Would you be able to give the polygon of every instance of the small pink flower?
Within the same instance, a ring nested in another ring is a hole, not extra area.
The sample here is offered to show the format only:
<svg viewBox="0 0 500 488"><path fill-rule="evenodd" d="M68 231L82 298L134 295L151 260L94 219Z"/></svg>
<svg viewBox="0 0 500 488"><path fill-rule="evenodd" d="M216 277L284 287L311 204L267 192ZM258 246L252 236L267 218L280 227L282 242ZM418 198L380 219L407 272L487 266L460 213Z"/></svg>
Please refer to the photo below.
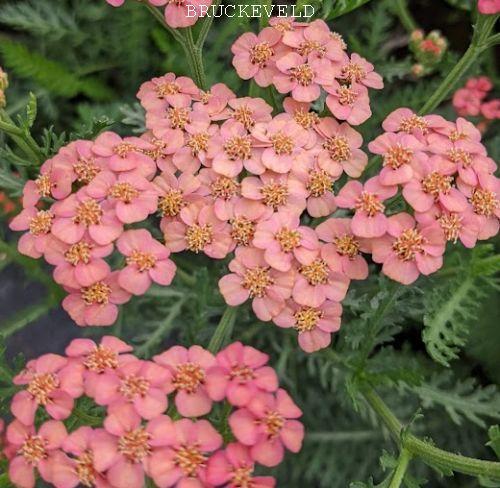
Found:
<svg viewBox="0 0 500 488"><path fill-rule="evenodd" d="M140 175L126 174L119 174L118 176L111 172L107 171L103 171L97 176L93 180L86 188L86 192L90 197L100 200L105 198L112 203L118 219L121 223L128 224L138 222L145 220L149 215L157 210L158 202L158 196L154 186L150 182Z"/></svg>
<svg viewBox="0 0 500 488"><path fill-rule="evenodd" d="M273 76L273 83L279 93L291 93L291 97L300 102L311 102L319 98L321 93L320 87L324 85L331 85L334 80L330 62L326 59L317 59L306 61L299 53L293 52L285 55L276 61L276 66L280 73Z"/></svg>
<svg viewBox="0 0 500 488"><path fill-rule="evenodd" d="M268 171L257 177L250 176L243 179L241 185L241 193L244 198L260 203L263 211L267 210L268 214L281 209L286 209L301 214L306 207L306 200L308 193L306 189L302 183L296 179L291 177L287 174L280 174Z"/></svg>
<svg viewBox="0 0 500 488"><path fill-rule="evenodd" d="M500 119L500 99L494 99L482 104L480 109L482 114L485 118L489 120L493 120Z"/></svg>
<svg viewBox="0 0 500 488"><path fill-rule="evenodd" d="M42 256L51 240L50 234L53 226L54 218L53 212L49 210L39 210L34 207L27 207L22 210L9 224L10 229L16 231L29 230L21 236L18 242L18 251L22 254L29 256L36 259Z"/></svg>
<svg viewBox="0 0 500 488"><path fill-rule="evenodd" d="M465 87L469 89L484 93L485 95L493 89L493 84L490 78L485 76L481 76L476 78L471 78L466 82Z"/></svg>
<svg viewBox="0 0 500 488"><path fill-rule="evenodd" d="M34 426L27 426L15 419L7 428L6 437L8 442L16 453L9 463L9 478L15 485L21 488L33 488L36 482L35 477L35 469L38 471L43 480L48 483L52 483L52 467L55 454L60 447L67 436L67 432L63 423L59 421L50 420L42 424L36 433Z"/></svg>
<svg viewBox="0 0 500 488"><path fill-rule="evenodd" d="M232 119L243 124L245 128L249 131L258 123L266 123L271 121L273 108L262 99L260 98L242 97L244 98L236 98L229 100L228 104L229 108L229 112Z"/></svg>
<svg viewBox="0 0 500 488"><path fill-rule="evenodd" d="M182 28L191 26L195 24L201 15L201 7L208 7L212 4L212 0L178 0L174 2L168 2L164 0L163 3L167 3L165 10L165 20L168 25L173 28Z"/></svg>
<svg viewBox="0 0 500 488"><path fill-rule="evenodd" d="M168 405L166 384L170 379L170 374L168 370L150 361L134 360L125 363L114 369L103 373L96 379L94 398L97 404L109 407L110 412L124 403L128 403L132 405L136 413L145 419L151 419L165 412Z"/></svg>
<svg viewBox="0 0 500 488"><path fill-rule="evenodd" d="M63 307L77 324L81 326L107 326L112 324L116 321L118 314L118 309L117 305L125 303L130 299L130 294L120 287L118 283L118 278L119 272L115 271L108 275L104 280L98 281L87 287L83 287L79 289L69 289L70 293L62 302Z"/></svg>
<svg viewBox="0 0 500 488"><path fill-rule="evenodd" d="M63 286L75 288L82 286L88 286L97 281L104 279L111 271L109 265L105 262L103 258L109 256L113 250L113 245L99 246L87 238L73 244L67 244L52 236L49 244L46 248L44 256L46 261L55 267L53 274L55 281Z"/></svg>
<svg viewBox="0 0 500 488"><path fill-rule="evenodd" d="M218 353L216 357L217 364L209 370L207 378L207 388L213 398L219 401L226 397L230 404L238 407L245 406L254 396L258 391L274 392L278 387L278 378L273 368L266 366L269 356L249 346L245 346L240 342L235 342Z"/></svg>
<svg viewBox="0 0 500 488"><path fill-rule="evenodd" d="M179 252L187 249L188 250L196 253L203 252L208 256L215 259L223 259L234 248L234 244L231 238L229 224L217 218L212 205L197 204L191 204L181 210L180 215L180 220L164 223L163 228L166 246L173 252Z"/></svg>
<svg viewBox="0 0 500 488"><path fill-rule="evenodd" d="M104 336L98 345L90 339L74 339L64 351L70 360L70 364L75 364L83 366L84 370L83 376L85 393L92 398L95 394L98 377L104 373L113 371L125 363L135 359L135 355L129 354L134 348L117 338L112 336Z"/></svg>
<svg viewBox="0 0 500 488"><path fill-rule="evenodd" d="M352 230L350 218L330 218L319 225L316 229L316 233L321 240L329 244L322 246L321 255L333 271L345 274L348 278L362 280L368 278L368 265L359 251L368 252L369 248L364 240L355 236Z"/></svg>
<svg viewBox="0 0 500 488"><path fill-rule="evenodd" d="M275 395L264 393L258 394L245 408L235 411L229 418L229 424L237 440L250 448L251 455L254 460L265 466L272 467L277 465L283 460L285 448L295 453L300 451L304 434L303 425L297 420L302 414L301 410L296 406L291 398L283 389L279 389Z"/></svg>
<svg viewBox="0 0 500 488"><path fill-rule="evenodd" d="M350 124L354 125L358 125L363 123L371 116L371 112L368 93L366 86L356 83L349 85L342 85L335 80L330 86L323 86L327 93L326 104L333 115L340 120L344 120Z"/></svg>
<svg viewBox="0 0 500 488"><path fill-rule="evenodd" d="M356 211L351 221L351 227L354 234L359 237L366 238L380 237L385 234L387 227L387 218L384 214L385 207L383 202L397 194L397 186L385 186L381 185L378 177L372 177L363 184L358 181L350 181L345 184L335 199L337 205L341 208L348 208Z"/></svg>
<svg viewBox="0 0 500 488"><path fill-rule="evenodd" d="M90 443L94 456L94 465L98 472L106 472L106 476L110 485L117 488L140 488L144 486L144 473L150 475L150 469L154 454L167 444L173 433L172 419L164 415L157 416L144 425L141 424L141 418L129 404L123 404L118 408L114 409L104 422L105 430L99 429L95 431Z"/></svg>
<svg viewBox="0 0 500 488"><path fill-rule="evenodd" d="M382 89L384 85L382 78L379 74L374 71L374 66L365 59L356 53L352 53L350 59L347 59L347 63L343 64L340 69L340 73L338 78L350 84L357 83L361 84L369 88Z"/></svg>
<svg viewBox="0 0 500 488"><path fill-rule="evenodd" d="M360 148L363 142L361 134L355 130L346 123L339 124L334 118L328 117L321 120L316 127L316 129L322 139L321 146L318 156L318 160L320 167L336 178L340 177L343 170L350 176L356 178L361 175L368 161L367 155Z"/></svg>
<svg viewBox="0 0 500 488"><path fill-rule="evenodd" d="M428 157L422 151L426 148L420 141L413 136L403 133L396 134L392 133L385 133L369 143L368 147L371 152L383 156L383 166L379 178L382 185L392 186L408 182L413 176L412 166Z"/></svg>
<svg viewBox="0 0 500 488"><path fill-rule="evenodd" d="M434 156L414 167L414 174L412 179L403 186L403 196L408 203L418 212L426 212L436 203L440 205L443 209L449 212L464 212L468 205L466 198L458 189L453 186L453 175L455 171L455 165L439 156Z"/></svg>
<svg viewBox="0 0 500 488"><path fill-rule="evenodd" d="M481 139L481 133L474 124L462 117L460 117L454 122L450 122L446 121L438 127L434 127L434 133L429 138L429 142L438 145L439 141L444 139L447 142L467 141L469 143L480 143Z"/></svg>
<svg viewBox="0 0 500 488"><path fill-rule="evenodd" d="M186 124L185 129L187 138L184 146L174 154L173 161L176 167L181 171L194 173L199 169L201 165L210 166L207 158L207 154L210 140L217 131L217 126L211 124L210 118L207 114L197 111L192 114L190 122Z"/></svg>
<svg viewBox="0 0 500 488"><path fill-rule="evenodd" d="M231 50L234 55L232 63L240 77L245 80L253 78L258 85L262 87L267 87L272 83L273 77L277 72L275 64L279 48L278 44L280 40L281 34L275 29L269 27L264 29L257 35L251 32L247 32L240 36L232 45Z"/></svg>
<svg viewBox="0 0 500 488"><path fill-rule="evenodd" d="M193 98L198 95L199 89L195 84L192 79L184 76L178 77L173 73L168 73L160 77L156 77L142 84L136 96L140 101L142 106L147 110L158 108L164 110L169 106L189 106Z"/></svg>
<svg viewBox="0 0 500 488"><path fill-rule="evenodd" d="M133 171L137 170L141 175L151 174L151 169L155 167L153 160L143 152L153 149L152 145L145 140L137 137L132 137L122 138L118 135L112 132L104 132L97 137L91 150L97 155L103 157L108 158L109 169L113 171L122 172Z"/></svg>
<svg viewBox="0 0 500 488"><path fill-rule="evenodd" d="M208 156L212 160L212 167L215 172L230 178L234 178L240 174L244 167L251 172L253 168L260 169L262 166L257 156L256 152L252 150L252 140L250 136L242 123L232 120L228 120L221 126L219 131L210 141L208 147Z"/></svg>
<svg viewBox="0 0 500 488"><path fill-rule="evenodd" d="M257 224L253 245L257 248L264 250L264 259L271 267L279 271L285 272L291 269L293 260L296 259L302 264L306 265L311 263L315 259L318 254L319 245L316 234L310 227L300 226L300 216L292 211L282 210L272 215L269 219Z"/></svg>
<svg viewBox="0 0 500 488"><path fill-rule="evenodd" d="M207 470L207 481L215 486L223 485L228 488L237 488L247 486L254 488L275 488L276 482L274 478L267 476L253 476L254 468L255 464L248 447L238 443L230 443L224 450L218 451L209 459Z"/></svg>
<svg viewBox="0 0 500 488"><path fill-rule="evenodd" d="M280 33L280 36L289 31L300 30L306 27L310 24L304 22L300 22L296 21L294 17L275 16L270 18L269 21L270 26L271 26Z"/></svg>
<svg viewBox="0 0 500 488"><path fill-rule="evenodd" d="M92 448L92 442L96 431L89 427L83 426L71 433L64 441L62 448L65 453L59 452L56 453L52 467L52 483L58 488L74 488L91 483L98 488L111 488L111 486L107 481L104 474L96 468L95 455ZM98 432L103 432L100 428Z"/></svg>
<svg viewBox="0 0 500 488"><path fill-rule="evenodd" d="M420 116L416 114L409 108L399 108L390 113L384 121L382 125L383 129L387 132L403 132L415 136L420 140L429 134L430 132L446 125L447 121L443 117L436 115L432 115Z"/></svg>
<svg viewBox="0 0 500 488"><path fill-rule="evenodd" d="M283 100L283 107L286 113L292 116L293 120L307 131L309 136L309 140L305 146L306 149L313 149L317 140L317 135L315 129L320 120L319 115L315 112L311 110L311 104L307 103L299 102L290 97L288 97Z"/></svg>
<svg viewBox="0 0 500 488"><path fill-rule="evenodd" d="M73 399L81 395L83 390L81 378L71 376L71 370L67 369L67 359L61 356L53 354L46 354L28 362L25 369L12 379L15 385L27 385L25 390L16 393L12 401L11 410L14 416L26 425L33 424L36 412L39 406L43 406L51 417L57 420L63 420L69 416L73 407Z"/></svg>
<svg viewBox="0 0 500 488"><path fill-rule="evenodd" d="M270 268L264 257L264 251L250 247L246 248L236 248L234 259L229 263L229 268L232 273L224 276L219 280L219 289L228 305L237 306L251 298L253 311L260 320L269 321L284 309L285 301L290 297L294 279L294 271L284 273Z"/></svg>
<svg viewBox="0 0 500 488"><path fill-rule="evenodd" d="M162 218L166 221L170 221L179 215L181 211L186 205L199 201L201 197L197 194L201 183L198 177L188 173L182 173L178 178L172 173L164 171L152 181L159 196L158 201L158 210Z"/></svg>
<svg viewBox="0 0 500 488"><path fill-rule="evenodd" d="M71 195L65 199L56 203L51 207L51 211L55 216L54 222L52 228L53 235L62 241L68 244L74 244L88 238L100 245L105 246L117 239L123 230L123 224L116 217L114 209L110 202L101 202L91 197L85 192L85 188L81 188L76 194Z"/></svg>
<svg viewBox="0 0 500 488"><path fill-rule="evenodd" d="M413 283L418 278L420 273L428 275L436 271L442 266L446 240L440 226L436 224L423 227L415 225L415 220L408 213L399 213L388 218L387 236L372 240L372 255L374 262L383 263L382 272L392 279L406 285Z"/></svg>
<svg viewBox="0 0 500 488"><path fill-rule="evenodd" d="M335 332L340 328L342 307L339 303L328 300L318 307L301 306L297 304L292 300L288 300L285 307L281 313L273 318L273 322L280 327L285 328L294 328L298 334L298 342L300 347L306 352L311 353L327 347L331 344L331 334Z"/></svg>
<svg viewBox="0 0 500 488"><path fill-rule="evenodd" d="M212 200L214 212L217 218L223 221L227 221L233 213L234 206L240 199L240 195L241 187L239 182L234 178L222 175L209 168L201 169L198 176L201 186L198 193L208 201Z"/></svg>
<svg viewBox="0 0 500 488"><path fill-rule="evenodd" d="M168 141L169 145L175 148L175 152L184 145L184 140L185 128L191 122L194 113L190 105L184 105L179 101L170 106L165 109L160 106L156 105L152 108L146 111L146 118L145 116L146 127L151 130L154 136L164 141ZM198 112L204 117L209 117L205 112ZM159 167L164 171L169 169L164 167Z"/></svg>
<svg viewBox="0 0 500 488"><path fill-rule="evenodd" d="M161 354L154 357L154 361L165 368L170 372L170 376L166 383L167 392L176 392L175 397L175 405L180 414L187 417L195 417L202 416L210 412L214 398L211 397L211 393L207 388L206 384L210 375L210 370L216 363L214 356L208 351L199 346L194 345L187 349L180 346L174 346Z"/></svg>
<svg viewBox="0 0 500 488"><path fill-rule="evenodd" d="M164 488L176 486L180 488L212 486L207 483L207 462L211 453L221 447L223 440L221 436L207 420L194 421L187 419L182 419L173 423L173 432L169 436L167 446L154 452L151 457L149 473L157 486Z"/></svg>
<svg viewBox="0 0 500 488"><path fill-rule="evenodd" d="M268 209L256 201L250 200L243 198L238 198L234 205L228 208L228 220L231 228L230 235L234 243L239 246L251 246L255 232L256 226L258 222L267 218L269 214Z"/></svg>
<svg viewBox="0 0 500 488"><path fill-rule="evenodd" d="M300 305L319 308L327 299L337 302L342 301L346 294L350 281L348 277L341 273L332 270L322 255L308 265L303 265L298 268L298 272L295 278L292 294L294 301Z"/></svg>
<svg viewBox="0 0 500 488"><path fill-rule="evenodd" d="M227 108L229 100L234 99L236 95L223 83L217 83L211 87L208 91L204 91L200 90L199 95L194 99L200 100L193 104L193 109L196 111L201 111L207 113L210 117L212 121L224 120L227 116L228 112Z"/></svg>
<svg viewBox="0 0 500 488"><path fill-rule="evenodd" d="M256 139L255 146L264 148L262 155L262 163L264 167L278 173L288 173L294 164L304 153L304 147L309 141L308 133L287 114L280 114L267 124L257 124L253 130L251 135ZM263 167L260 173L265 172Z"/></svg>
<svg viewBox="0 0 500 488"><path fill-rule="evenodd" d="M120 272L118 280L121 287L130 293L137 295L142 295L147 291L153 282L163 286L168 286L172 281L176 271L176 266L170 258L170 250L165 246L153 238L149 231L141 229L126 231L121 235L116 244L119 251L122 255L126 257L126 266Z"/></svg>
<svg viewBox="0 0 500 488"><path fill-rule="evenodd" d="M152 148L144 151L156 164L157 167L162 171L167 171L174 174L177 169L173 163L173 156L184 144L184 135L180 129L170 131L160 138L156 137L152 132L146 132L140 137L151 144ZM156 168L155 168L151 175L143 175L150 181L156 174Z"/></svg>
<svg viewBox="0 0 500 488"><path fill-rule="evenodd" d="M482 100L484 97L484 93L465 88L461 88L456 91L453 96L452 103L454 108L458 115L463 116L475 116L479 115Z"/></svg>
<svg viewBox="0 0 500 488"><path fill-rule="evenodd" d="M331 32L327 24L322 19L317 19L310 23L304 28L296 29L291 28L286 30L283 34L282 42L286 45L291 47L299 54L310 61L324 58L331 61L338 62L342 60L344 56L344 52L340 44L332 37Z"/></svg>

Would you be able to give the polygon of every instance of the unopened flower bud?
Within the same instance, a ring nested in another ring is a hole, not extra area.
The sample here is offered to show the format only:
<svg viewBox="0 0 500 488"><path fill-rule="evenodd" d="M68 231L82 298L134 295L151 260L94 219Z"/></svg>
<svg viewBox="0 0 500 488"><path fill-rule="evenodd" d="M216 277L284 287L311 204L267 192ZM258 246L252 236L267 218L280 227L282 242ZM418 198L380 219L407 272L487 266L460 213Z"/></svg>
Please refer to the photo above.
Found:
<svg viewBox="0 0 500 488"><path fill-rule="evenodd" d="M414 76L419 77L423 75L425 70L424 71L424 66L421 64L417 63L412 66L411 71Z"/></svg>
<svg viewBox="0 0 500 488"><path fill-rule="evenodd" d="M416 42L422 40L424 36L424 32L420 29L416 29L418 30L414 30L411 34L410 40L413 42Z"/></svg>

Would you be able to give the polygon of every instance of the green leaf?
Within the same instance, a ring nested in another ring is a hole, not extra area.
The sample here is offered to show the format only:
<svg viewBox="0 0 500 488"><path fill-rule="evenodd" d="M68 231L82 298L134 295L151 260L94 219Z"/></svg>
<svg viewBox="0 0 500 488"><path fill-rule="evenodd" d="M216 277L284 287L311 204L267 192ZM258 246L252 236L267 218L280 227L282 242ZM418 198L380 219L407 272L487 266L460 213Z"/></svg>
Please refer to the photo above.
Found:
<svg viewBox="0 0 500 488"><path fill-rule="evenodd" d="M500 427L497 425L493 426L491 426L488 431L488 435L490 440L486 445L490 447L495 453L500 460Z"/></svg>
<svg viewBox="0 0 500 488"><path fill-rule="evenodd" d="M29 96L29 100L28 104L26 108L26 119L27 125L30 129L32 127L36 119L37 113L37 100L35 95L31 92L30 92Z"/></svg>
<svg viewBox="0 0 500 488"><path fill-rule="evenodd" d="M323 18L327 20L331 20L346 14L366 4L370 0L332 0L329 2L325 1L326 6L324 8Z"/></svg>

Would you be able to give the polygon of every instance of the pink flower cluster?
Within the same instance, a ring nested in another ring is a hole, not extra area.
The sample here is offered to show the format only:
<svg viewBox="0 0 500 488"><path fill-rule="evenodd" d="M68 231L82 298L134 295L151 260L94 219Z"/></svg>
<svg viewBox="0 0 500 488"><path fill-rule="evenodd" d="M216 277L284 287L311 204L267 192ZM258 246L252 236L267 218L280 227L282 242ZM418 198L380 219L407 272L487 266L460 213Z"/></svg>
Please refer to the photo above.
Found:
<svg viewBox="0 0 500 488"><path fill-rule="evenodd" d="M349 55L345 52L346 46L340 35L331 32L325 21L319 19L309 23L301 23L288 19L275 18L270 21L271 26L262 30L258 35L248 32L239 37L232 46L233 64L239 76L244 79L253 79L261 87L272 85L282 94L290 94L295 102L307 104L319 99L322 89L327 93L326 104L333 115L339 120L344 120L353 125L361 124L371 116L368 88L381 89L383 85L382 77L374 71L373 65L356 53Z"/></svg>
<svg viewBox="0 0 500 488"><path fill-rule="evenodd" d="M24 388L13 397L11 411L15 418L6 428L4 452L9 460L9 477L17 487L34 488L36 471L43 480L59 488L73 488L80 485L114 488L142 488L147 475L159 488L178 487L275 487L274 477L253 475L256 463L272 468L282 462L286 450L297 453L301 448L304 432L303 426L297 419L303 414L287 393L279 387L276 373L268 364L268 355L236 341L214 356L200 346L174 346L150 360L141 360L132 354L132 347L115 337L105 336L98 345L90 339L75 339L67 347L65 356L47 354L29 362L24 370L14 378L14 383ZM75 411L75 401L85 396L104 409L103 417L90 417L93 423L69 432L63 421L73 414L85 422L89 415ZM40 409L51 418L37 427L34 417ZM224 402L231 408L219 406L215 421L202 417L211 413L215 405Z"/></svg>
<svg viewBox="0 0 500 488"><path fill-rule="evenodd" d="M485 14L495 14L500 13L500 0L478 0L478 9L480 13Z"/></svg>
<svg viewBox="0 0 500 488"><path fill-rule="evenodd" d="M164 12L165 21L171 28L183 28L191 26L195 24L200 16L203 12L203 9L207 9L212 4L212 0L145 0L154 7L165 7ZM125 2L125 0L106 0L107 3L115 7L121 7ZM208 10L204 10L205 14Z"/></svg>
<svg viewBox="0 0 500 488"><path fill-rule="evenodd" d="M459 89L454 93L452 102L454 108L458 115L465 117L471 116L474 117L480 116L488 121L495 120L500 118L500 99L495 99L485 100L489 93L493 88L493 84L489 78L485 76L475 78L471 78L466 82L465 86Z"/></svg>

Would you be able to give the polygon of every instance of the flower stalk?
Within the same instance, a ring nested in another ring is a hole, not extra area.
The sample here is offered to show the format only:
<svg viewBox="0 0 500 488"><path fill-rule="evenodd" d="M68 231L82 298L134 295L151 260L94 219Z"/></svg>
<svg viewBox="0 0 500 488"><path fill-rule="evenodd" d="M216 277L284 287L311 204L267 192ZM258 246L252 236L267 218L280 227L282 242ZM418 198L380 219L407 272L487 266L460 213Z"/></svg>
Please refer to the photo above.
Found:
<svg viewBox="0 0 500 488"><path fill-rule="evenodd" d="M399 488L402 484L407 470L412 457L411 453L405 448L403 448L400 453L397 466L390 484L388 488Z"/></svg>
<svg viewBox="0 0 500 488"><path fill-rule="evenodd" d="M224 344L228 342L231 336L233 330L236 317L237 307L228 306L225 310L215 331L211 339L207 349L211 352L215 354L221 349Z"/></svg>

